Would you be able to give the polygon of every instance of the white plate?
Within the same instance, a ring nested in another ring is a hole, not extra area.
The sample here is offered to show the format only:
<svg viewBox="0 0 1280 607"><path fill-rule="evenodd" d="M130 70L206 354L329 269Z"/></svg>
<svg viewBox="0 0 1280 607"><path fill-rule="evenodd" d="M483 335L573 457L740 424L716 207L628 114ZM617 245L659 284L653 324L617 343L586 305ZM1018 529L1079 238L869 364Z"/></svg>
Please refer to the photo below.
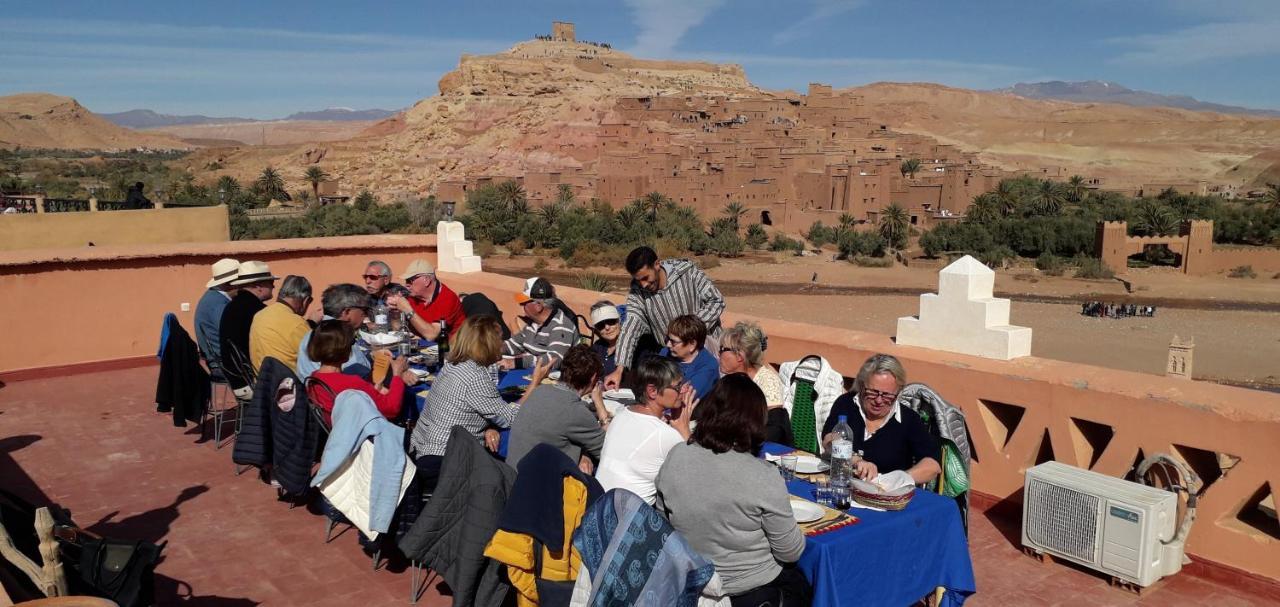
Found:
<svg viewBox="0 0 1280 607"><path fill-rule="evenodd" d="M558 381L561 376L561 371L558 370L548 373L547 378L554 381Z"/></svg>
<svg viewBox="0 0 1280 607"><path fill-rule="evenodd" d="M396 333L370 333L362 330L358 332L359 336L365 343L375 347L381 347L396 344L401 341L401 336Z"/></svg>
<svg viewBox="0 0 1280 607"><path fill-rule="evenodd" d="M617 401L635 401L635 397L632 389L621 389L611 390L603 392L602 396L606 399Z"/></svg>
<svg viewBox="0 0 1280 607"><path fill-rule="evenodd" d="M818 520L825 516L825 510L817 504L810 502L792 498L790 502L795 520L799 523L805 523Z"/></svg>
<svg viewBox="0 0 1280 607"><path fill-rule="evenodd" d="M797 457L796 473L813 474L823 472L829 470L829 465L818 458L814 456L801 455Z"/></svg>

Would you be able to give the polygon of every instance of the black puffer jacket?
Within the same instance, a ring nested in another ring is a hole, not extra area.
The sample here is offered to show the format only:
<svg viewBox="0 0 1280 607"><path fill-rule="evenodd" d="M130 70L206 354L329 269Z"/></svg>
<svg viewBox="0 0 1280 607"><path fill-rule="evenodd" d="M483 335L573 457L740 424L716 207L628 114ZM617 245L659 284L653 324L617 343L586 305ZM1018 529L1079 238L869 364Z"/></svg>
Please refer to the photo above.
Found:
<svg viewBox="0 0 1280 607"><path fill-rule="evenodd" d="M318 421L309 412L309 402L303 385L288 367L273 357L266 357L262 363L252 399L245 411L245 417L233 451L233 460L236 464L262 466L271 463L275 477L286 494L298 495L306 491L309 485L311 468L315 455L319 429ZM281 400L290 396L293 402L289 410L284 412L279 405ZM281 385L287 380L292 381L290 386Z"/></svg>
<svg viewBox="0 0 1280 607"><path fill-rule="evenodd" d="M398 544L404 554L439 573L454 592L453 606L499 607L511 588L502 573L503 566L483 555L484 549L496 530L499 516L504 508L516 475L511 467L493 458L470 433L458 425L452 429L435 492L410 530Z"/></svg>

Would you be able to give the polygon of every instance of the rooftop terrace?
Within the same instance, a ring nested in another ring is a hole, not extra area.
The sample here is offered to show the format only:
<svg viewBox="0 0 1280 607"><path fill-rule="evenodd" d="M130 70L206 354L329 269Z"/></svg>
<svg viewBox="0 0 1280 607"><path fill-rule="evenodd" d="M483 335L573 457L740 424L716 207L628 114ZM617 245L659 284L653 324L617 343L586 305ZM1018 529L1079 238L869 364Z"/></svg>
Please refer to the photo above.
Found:
<svg viewBox="0 0 1280 607"><path fill-rule="evenodd" d="M356 280L368 259L382 259L398 269L415 257L435 258L435 237L383 236L150 247L97 247L92 250L11 253L0 256L0 332L13 347L0 349L0 449L0 484L34 499L49 499L73 510L79 523L109 534L171 541L160 570L162 596L195 596L199 604L228 605L271 604L375 604L407 601L409 583L401 562L374 573L351 532L323 546L323 519L276 501L274 491L251 475L233 475L229 449L216 450L154 412L155 353L162 314L173 310L189 328L192 317L180 304L194 303L208 277L208 265L222 256L265 259L276 275L301 274L317 285ZM888 352L900 357L914 381L924 381L966 412L977 456L973 469L975 507L993 506L992 515L974 514L970 544L979 586L973 604L1200 604L1256 604L1280 602L1280 525L1260 508L1280 484L1274 465L1280 455L1280 395L1111 370L1032 357L1006 362L897 345L888 336L757 318L770 336L769 360L775 364L810 354L824 355L842 374L851 375L870 352ZM1042 564L1020 554L1017 518L1024 469L1050 459L1121 477L1142 457L1159 451L1184 460L1207 482L1187 547L1195 563L1138 597L1107 586L1105 578L1060 564ZM440 276L459 292L484 291L511 315L522 280L486 273ZM574 308L586 310L601 294L565 287L559 293ZM730 301L726 322L743 319ZM426 604L448 604L432 590Z"/></svg>

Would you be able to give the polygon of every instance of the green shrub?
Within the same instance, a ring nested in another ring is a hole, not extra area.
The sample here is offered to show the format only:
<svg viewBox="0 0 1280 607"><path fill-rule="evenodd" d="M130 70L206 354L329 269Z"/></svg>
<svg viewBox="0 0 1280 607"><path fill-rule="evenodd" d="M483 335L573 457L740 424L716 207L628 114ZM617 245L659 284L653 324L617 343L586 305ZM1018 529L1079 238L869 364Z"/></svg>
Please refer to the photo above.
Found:
<svg viewBox="0 0 1280 607"><path fill-rule="evenodd" d="M981 262L990 267L995 268L1004 267L1006 263L1017 257L1017 254L1009 246L999 245L983 251L980 251L977 257Z"/></svg>
<svg viewBox="0 0 1280 607"><path fill-rule="evenodd" d="M762 225L758 223L753 223L747 227L745 239L745 245L751 249L758 250L764 248L768 241L768 236Z"/></svg>
<svg viewBox="0 0 1280 607"><path fill-rule="evenodd" d="M495 252L496 246L493 242L486 240L480 240L475 242L475 254L482 258L490 258Z"/></svg>
<svg viewBox="0 0 1280 607"><path fill-rule="evenodd" d="M534 274L539 274L548 268L548 263L544 257L540 256L535 259L533 266Z"/></svg>
<svg viewBox="0 0 1280 607"><path fill-rule="evenodd" d="M887 243L884 237L879 234L870 232L860 232L851 230L843 233L838 244L840 256L847 259L859 256L866 257L883 257L886 251Z"/></svg>
<svg viewBox="0 0 1280 607"><path fill-rule="evenodd" d="M699 268L703 270L707 270L718 267L722 264L719 257L707 255L709 256L704 256L695 258L695 261Z"/></svg>
<svg viewBox="0 0 1280 607"><path fill-rule="evenodd" d="M507 243L507 248L512 256L517 256L524 255L528 249L526 242L521 238L517 238Z"/></svg>
<svg viewBox="0 0 1280 607"><path fill-rule="evenodd" d="M886 256L874 257L862 255L857 255L847 258L850 262L860 267L881 268L888 268L893 266L893 259Z"/></svg>
<svg viewBox="0 0 1280 607"><path fill-rule="evenodd" d="M1229 272L1228 276L1232 278L1245 278L1252 279L1257 277L1256 273L1250 265L1242 265L1234 268Z"/></svg>
<svg viewBox="0 0 1280 607"><path fill-rule="evenodd" d="M809 229L804 236L815 248L820 248L826 244L830 243L832 237L830 229L825 226L820 220L811 225Z"/></svg>
<svg viewBox="0 0 1280 607"><path fill-rule="evenodd" d="M1091 279L1109 279L1114 278L1114 271L1099 259L1091 257L1079 257L1078 266L1074 275L1076 278Z"/></svg>
<svg viewBox="0 0 1280 607"><path fill-rule="evenodd" d="M579 286L585 290L601 292L611 292L615 287L611 280L607 276L591 272L578 275Z"/></svg>
<svg viewBox="0 0 1280 607"><path fill-rule="evenodd" d="M793 252L798 254L804 250L804 243L798 240L791 238L780 232L774 234L774 237L770 244L770 250L776 252Z"/></svg>
<svg viewBox="0 0 1280 607"><path fill-rule="evenodd" d="M744 247L742 239L734 230L720 230L710 238L708 248L709 251L721 257L736 257L741 256Z"/></svg>
<svg viewBox="0 0 1280 607"><path fill-rule="evenodd" d="M1054 276L1062 276L1065 272L1066 265L1065 260L1050 253L1043 253L1035 260L1035 267L1047 275Z"/></svg>

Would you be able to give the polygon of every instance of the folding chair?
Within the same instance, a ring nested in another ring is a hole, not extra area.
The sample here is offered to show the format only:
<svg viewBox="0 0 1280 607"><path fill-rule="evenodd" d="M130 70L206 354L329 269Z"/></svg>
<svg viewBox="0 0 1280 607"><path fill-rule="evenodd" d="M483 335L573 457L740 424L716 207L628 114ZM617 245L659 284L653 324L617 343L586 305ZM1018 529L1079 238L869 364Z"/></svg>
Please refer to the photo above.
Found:
<svg viewBox="0 0 1280 607"><path fill-rule="evenodd" d="M236 410L238 424L240 403L233 395L229 384L225 378L210 373L210 395L201 419L201 438L205 438L205 421L211 416L214 422L213 431L213 438L216 449L221 449L224 445L221 439L221 434L224 423L224 418L227 413ZM231 404L227 405L230 399Z"/></svg>
<svg viewBox="0 0 1280 607"><path fill-rule="evenodd" d="M248 357L233 343L228 343L229 349L223 352L224 371L229 369L242 379L246 381L246 385L252 387L257 385L257 374ZM242 429L244 414L249 404L249 399L236 398L236 406L235 423L233 432L235 437L238 437ZM242 474L249 466L235 465L236 476Z"/></svg>

